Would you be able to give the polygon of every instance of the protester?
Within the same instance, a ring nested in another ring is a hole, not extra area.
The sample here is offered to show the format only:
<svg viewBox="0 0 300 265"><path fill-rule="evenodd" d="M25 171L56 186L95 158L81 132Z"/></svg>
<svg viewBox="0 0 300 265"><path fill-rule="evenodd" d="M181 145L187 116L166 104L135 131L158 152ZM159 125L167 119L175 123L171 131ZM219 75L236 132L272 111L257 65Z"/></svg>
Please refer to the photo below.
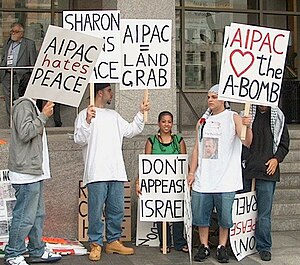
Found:
<svg viewBox="0 0 300 265"><path fill-rule="evenodd" d="M262 261L271 261L271 255L272 241L271 232L271 219L273 198L276 186L276 182L280 181L280 176L279 163L282 162L289 151L289 135L284 115L278 107L252 106L251 111L254 120L252 125L253 139L249 149L243 147L243 175L245 179L245 191L250 191L251 187L252 179L255 179L255 187L257 199L257 222L255 228L256 248L260 255Z"/></svg>
<svg viewBox="0 0 300 265"><path fill-rule="evenodd" d="M154 154L158 155L163 154L163 155L170 154L186 154L186 145L181 134L172 134L173 119L173 115L168 111L164 111L159 114L158 119L158 123L159 129L158 133L149 137L146 143L145 148L145 154ZM188 252L187 242L184 237L184 226L183 222L172 222L173 232L173 236L174 248L179 251ZM172 242L171 235L171 231L169 223L167 223L167 252L169 254ZM162 246L163 246L162 226L162 222L157 222L157 226L158 230L160 245L160 251L163 252ZM139 178L136 181L136 192L138 196L141 194L139 183Z"/></svg>
<svg viewBox="0 0 300 265"><path fill-rule="evenodd" d="M188 176L188 182L192 187L192 205L193 225L198 226L200 245L198 251L194 257L194 261L204 261L210 254L209 243L209 227L211 223L211 217L214 206L217 210L219 229L219 244L217 248L217 260L221 263L227 263L229 260L226 247L229 229L233 226L232 219L232 207L236 191L243 188L242 182L241 157L242 143L248 146L251 144L252 136L252 132L250 126L251 121L250 117L241 117L234 112L225 108L225 102L218 99L218 93L219 85L217 84L210 88L208 92L208 109L196 125L196 141L191 159L190 170ZM204 143L206 138L217 138L218 142L218 156L216 159L204 158ZM243 125L247 126L245 141L240 140Z"/></svg>
<svg viewBox="0 0 300 265"><path fill-rule="evenodd" d="M8 164L10 180L15 191L16 203L13 212L13 216L9 231L9 239L8 244L5 248L5 264L10 265L26 265L27 263L22 255L27 251L29 255L28 262L32 263L49 262L54 262L60 260L62 256L50 252L45 248L45 244L42 240L43 225L45 216L44 197L44 180L50 178L50 173L49 158L45 125L48 119L53 113L54 104L48 101L41 113L37 107L34 99L22 97L24 94L31 74L26 73L20 81L20 88L18 92L21 97L14 102L14 106L12 111L13 119L11 137L9 148L9 159ZM25 242L26 237L29 240L26 248Z"/></svg>
<svg viewBox="0 0 300 265"><path fill-rule="evenodd" d="M35 62L37 58L37 54L36 47L34 41L24 37L24 26L20 23L16 22L11 25L10 36L8 40L4 42L3 49L3 53L2 57L1 66L15 66L19 67L24 66L34 66ZM19 95L18 91L19 87L19 83L22 77L26 72L31 71L31 69L13 69L13 89L11 89L11 74L11 69L0 70L0 79L2 83L6 106L6 111L9 117L11 106L11 90L13 95L13 100L19 99Z"/></svg>
<svg viewBox="0 0 300 265"><path fill-rule="evenodd" d="M87 186L88 194L88 223L89 221L88 233L89 241L91 245L90 260L95 261L100 260L103 243L103 223L101 219L103 212L105 216L107 245L106 246L106 253L116 253L124 255L134 254L133 248L125 247L120 240L122 232L121 226L124 214L124 183L127 179L122 151L122 142L124 137L131 138L142 132L144 127L143 112L149 110L149 102L141 103L140 110L136 115L130 124L119 115L116 111L106 108L106 105L111 103L113 94L109 83L95 83L95 106L91 105L87 108L81 111L76 119L75 124L74 140L83 147L83 151L85 166L83 180L83 184Z"/></svg>

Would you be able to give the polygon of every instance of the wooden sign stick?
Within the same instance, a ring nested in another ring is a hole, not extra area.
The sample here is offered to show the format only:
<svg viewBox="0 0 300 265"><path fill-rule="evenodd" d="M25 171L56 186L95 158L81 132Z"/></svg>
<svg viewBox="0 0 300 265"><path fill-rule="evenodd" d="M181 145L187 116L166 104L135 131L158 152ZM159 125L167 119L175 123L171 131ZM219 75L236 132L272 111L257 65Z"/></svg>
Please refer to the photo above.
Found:
<svg viewBox="0 0 300 265"><path fill-rule="evenodd" d="M241 136L241 140L245 140L246 136L246 134L247 126L245 125L242 126ZM244 116L248 116L250 111L250 105L252 105L248 102L246 103L245 104Z"/></svg>
<svg viewBox="0 0 300 265"><path fill-rule="evenodd" d="M148 89L145 89L144 92L144 97L143 102L146 103L148 102L148 97L149 93L148 95ZM147 123L148 121L148 111L144 111L144 122Z"/></svg>
<svg viewBox="0 0 300 265"><path fill-rule="evenodd" d="M89 83L90 95L90 105L94 105L94 83Z"/></svg>
<svg viewBox="0 0 300 265"><path fill-rule="evenodd" d="M163 254L167 254L167 224L164 220L164 222L162 222L162 229L163 231L162 230L163 242Z"/></svg>

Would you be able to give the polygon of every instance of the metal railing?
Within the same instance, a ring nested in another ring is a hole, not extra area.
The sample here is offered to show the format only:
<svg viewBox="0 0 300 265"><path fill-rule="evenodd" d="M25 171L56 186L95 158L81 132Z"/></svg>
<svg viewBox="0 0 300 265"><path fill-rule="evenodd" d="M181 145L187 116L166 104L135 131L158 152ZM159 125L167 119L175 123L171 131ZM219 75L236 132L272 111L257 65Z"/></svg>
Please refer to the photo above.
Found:
<svg viewBox="0 0 300 265"><path fill-rule="evenodd" d="M10 128L12 125L12 111L11 113L13 102L13 81L14 75L12 73L17 69L32 69L35 67L33 66L0 66L0 70L5 70L10 72L11 76L10 74L10 118L9 116L10 122Z"/></svg>

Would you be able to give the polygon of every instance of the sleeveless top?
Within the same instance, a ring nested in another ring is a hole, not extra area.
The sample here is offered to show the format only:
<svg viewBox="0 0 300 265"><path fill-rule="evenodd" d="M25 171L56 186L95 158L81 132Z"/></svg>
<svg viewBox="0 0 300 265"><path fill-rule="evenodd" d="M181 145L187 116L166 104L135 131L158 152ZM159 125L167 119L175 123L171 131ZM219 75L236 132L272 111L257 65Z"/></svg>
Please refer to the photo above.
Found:
<svg viewBox="0 0 300 265"><path fill-rule="evenodd" d="M241 164L241 154L242 144L235 130L235 123L233 117L235 112L229 110L225 110L217 115L212 115L208 117L202 132L202 140L199 136L198 147L198 164L195 181L193 185L193 190L200 192L210 193L227 192L231 192L239 190L243 188Z"/></svg>
<svg viewBox="0 0 300 265"><path fill-rule="evenodd" d="M174 140L169 143L161 143L158 138L158 135L153 135L148 138L148 139L152 145L152 154L181 154L180 146L180 142L181 142L183 138L179 133L178 135L174 134L172 137L173 139Z"/></svg>

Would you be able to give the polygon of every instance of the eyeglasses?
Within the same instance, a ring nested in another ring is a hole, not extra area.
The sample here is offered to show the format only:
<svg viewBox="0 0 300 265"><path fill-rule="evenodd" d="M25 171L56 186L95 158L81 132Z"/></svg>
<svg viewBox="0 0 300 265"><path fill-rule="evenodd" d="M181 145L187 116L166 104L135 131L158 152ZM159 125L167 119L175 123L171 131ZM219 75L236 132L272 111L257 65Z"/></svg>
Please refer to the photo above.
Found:
<svg viewBox="0 0 300 265"><path fill-rule="evenodd" d="M10 34L17 34L23 32L23 31L16 30L12 30L11 29Z"/></svg>

